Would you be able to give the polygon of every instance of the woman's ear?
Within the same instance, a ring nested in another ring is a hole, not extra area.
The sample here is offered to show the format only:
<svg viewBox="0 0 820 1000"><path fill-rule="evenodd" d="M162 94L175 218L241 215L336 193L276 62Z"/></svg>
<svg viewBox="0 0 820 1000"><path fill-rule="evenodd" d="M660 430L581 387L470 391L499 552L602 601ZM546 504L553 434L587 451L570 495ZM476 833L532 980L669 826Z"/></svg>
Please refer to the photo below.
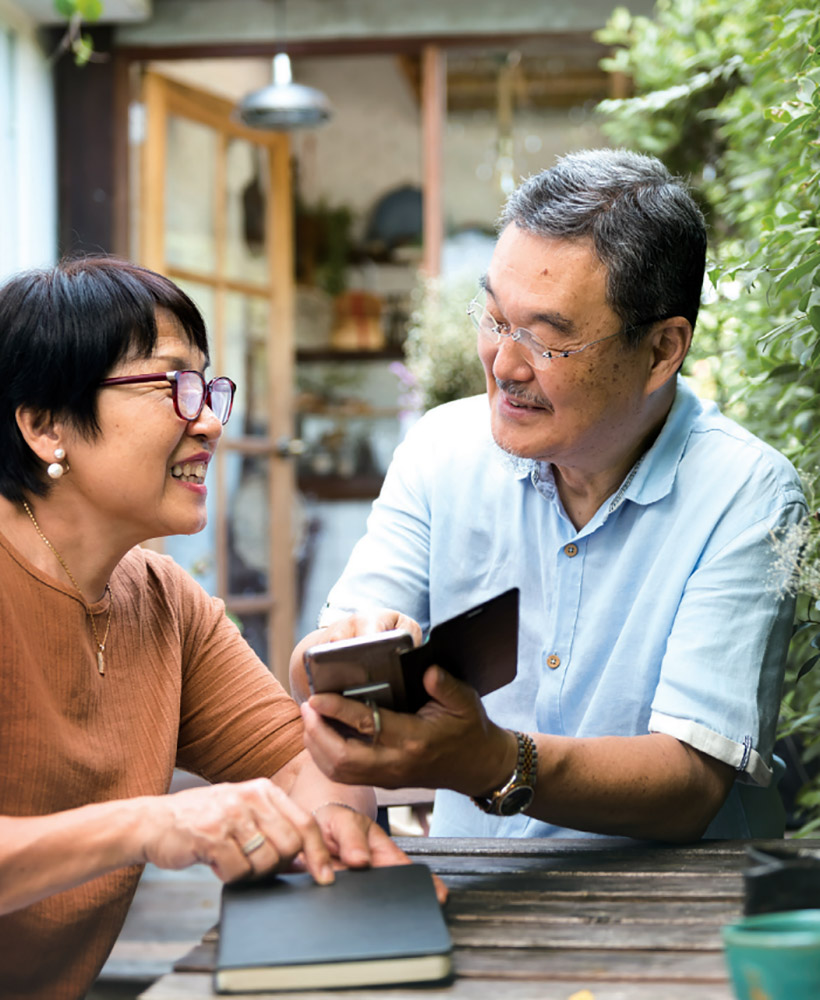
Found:
<svg viewBox="0 0 820 1000"><path fill-rule="evenodd" d="M677 374L681 367L691 344L693 330L690 322L681 315L660 321L650 333L652 353L649 386L649 391L654 392Z"/></svg>
<svg viewBox="0 0 820 1000"><path fill-rule="evenodd" d="M54 451L62 446L62 427L49 413L22 406L17 409L15 415L18 427L24 439L35 455L47 464L54 462Z"/></svg>

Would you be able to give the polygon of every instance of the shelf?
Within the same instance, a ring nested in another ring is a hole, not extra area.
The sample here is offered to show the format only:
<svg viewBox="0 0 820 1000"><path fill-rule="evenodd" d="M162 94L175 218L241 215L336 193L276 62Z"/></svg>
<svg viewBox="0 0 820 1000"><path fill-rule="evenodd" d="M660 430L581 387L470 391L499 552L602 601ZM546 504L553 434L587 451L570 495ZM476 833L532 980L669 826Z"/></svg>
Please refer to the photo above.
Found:
<svg viewBox="0 0 820 1000"><path fill-rule="evenodd" d="M324 500L373 500L378 496L383 480L382 476L359 476L345 477L330 475L303 475L299 474L297 482L299 491L308 496Z"/></svg>
<svg viewBox="0 0 820 1000"><path fill-rule="evenodd" d="M297 350L296 359L297 363L339 361L343 362L358 361L373 361L404 360L404 349L400 347L394 347L381 350L335 350L331 348Z"/></svg>
<svg viewBox="0 0 820 1000"><path fill-rule="evenodd" d="M397 419L401 411L396 407L374 407L367 409L357 409L340 405L329 405L321 408L303 408L297 406L296 411L297 416L317 417L326 417L334 419L371 419L386 418Z"/></svg>

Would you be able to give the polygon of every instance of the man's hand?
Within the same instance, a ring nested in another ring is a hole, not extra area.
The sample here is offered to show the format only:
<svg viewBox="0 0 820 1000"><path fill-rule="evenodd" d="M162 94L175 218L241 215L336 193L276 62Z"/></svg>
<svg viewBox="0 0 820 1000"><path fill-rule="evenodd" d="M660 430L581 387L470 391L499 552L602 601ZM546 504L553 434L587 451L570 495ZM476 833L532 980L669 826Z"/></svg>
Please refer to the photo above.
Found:
<svg viewBox="0 0 820 1000"><path fill-rule="evenodd" d="M290 660L290 682L292 696L300 703L308 699L310 692L304 666L304 652L313 645L366 635L370 635L394 629L402 629L411 633L415 646L420 643L422 636L420 627L414 620L399 612L388 609L379 609L369 612L355 613L328 626L314 631L305 636L293 650Z"/></svg>
<svg viewBox="0 0 820 1000"><path fill-rule="evenodd" d="M343 783L370 784L387 788L410 786L453 789L471 795L482 795L502 783L514 769L517 751L514 735L490 722L475 690L434 665L425 672L423 684L431 699L414 715L379 709L381 731L375 735L373 710L361 702L334 694L313 695L301 708L305 726L305 743L317 765L330 778ZM334 718L359 731L366 739L344 738L327 724L324 717Z"/></svg>

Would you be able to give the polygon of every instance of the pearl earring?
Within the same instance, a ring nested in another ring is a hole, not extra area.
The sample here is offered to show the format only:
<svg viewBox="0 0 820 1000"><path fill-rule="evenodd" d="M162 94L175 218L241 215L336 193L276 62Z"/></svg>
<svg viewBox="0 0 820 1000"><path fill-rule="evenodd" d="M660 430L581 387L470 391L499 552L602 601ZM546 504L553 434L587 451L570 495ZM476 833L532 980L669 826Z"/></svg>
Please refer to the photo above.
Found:
<svg viewBox="0 0 820 1000"><path fill-rule="evenodd" d="M54 451L54 462L48 465L47 469L47 473L49 477L55 480L59 479L67 469L61 464L61 460L65 458L65 450L62 448L56 448Z"/></svg>

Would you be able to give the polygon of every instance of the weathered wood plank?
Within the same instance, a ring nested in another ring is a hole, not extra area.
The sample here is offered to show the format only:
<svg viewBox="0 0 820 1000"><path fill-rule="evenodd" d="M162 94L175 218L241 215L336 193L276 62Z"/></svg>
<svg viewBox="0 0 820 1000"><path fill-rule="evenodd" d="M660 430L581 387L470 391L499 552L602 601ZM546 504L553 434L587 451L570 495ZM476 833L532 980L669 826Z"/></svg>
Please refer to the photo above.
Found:
<svg viewBox="0 0 820 1000"><path fill-rule="evenodd" d="M456 948L530 949L539 948L588 950L628 952L640 950L689 952L696 951L721 951L720 926L698 923L678 924L602 922L570 923L556 920L532 921L528 922L503 918L490 923L475 921L450 921L449 928Z"/></svg>
<svg viewBox="0 0 820 1000"><path fill-rule="evenodd" d="M469 857L454 855L427 855L413 857L416 861L427 865L438 873L489 873L570 872L580 875L611 872L629 872L637 875L655 875L676 874L685 871L689 877L709 878L715 875L733 875L739 878L748 861L744 855L701 856L683 864L668 855L651 854L638 860L617 855L582 854L575 857L544 855Z"/></svg>
<svg viewBox="0 0 820 1000"><path fill-rule="evenodd" d="M742 880L739 875L714 875L710 877L695 877L682 873L665 875L661 878L650 874L613 873L531 872L524 879L519 873L492 873L458 875L450 873L440 873L451 892L493 894L514 894L522 898L537 899L564 898L582 901L595 901L625 899L668 900L740 901L743 895Z"/></svg>
<svg viewBox="0 0 820 1000"><path fill-rule="evenodd" d="M620 899L609 901L585 901L580 906L578 901L559 898L549 898L530 892L515 894L496 892L466 892L454 891L446 904L447 921L491 921L508 918L525 921L557 921L578 923L601 922L615 922L625 924L636 922L723 924L740 917L741 905L739 900L711 900L690 899L672 904L664 900L650 900Z"/></svg>
<svg viewBox="0 0 820 1000"><path fill-rule="evenodd" d="M475 979L510 979L537 982L584 980L588 982L656 982L720 983L727 981L728 976L723 953L715 951L675 952L659 952L648 950L614 951L595 949L554 949L544 947L523 949L481 948L457 948L453 954L457 976ZM666 994L658 990L658 1000L663 1000ZM702 996L712 998L705 991Z"/></svg>
<svg viewBox="0 0 820 1000"><path fill-rule="evenodd" d="M456 979L450 986L402 987L380 990L358 990L255 994L255 1000L341 1000L373 1000L377 996L386 1000L504 1000L692 1000L700 995L706 1000L733 1000L734 994L727 983L712 982L699 989L691 983L664 983L660 989L658 983L625 983L593 981L583 978L574 978L551 983L508 980L502 983L497 980ZM210 977L203 974L177 974L167 976L140 995L141 1000L211 1000Z"/></svg>
<svg viewBox="0 0 820 1000"><path fill-rule="evenodd" d="M702 856L744 856L751 841L742 840L704 841L689 845L678 845L639 841L627 838L443 838L396 837L396 843L411 856L459 855L480 856L516 856L539 855L568 856L580 853L617 853L630 858L634 863L649 854L667 854L678 859L682 866L688 867L691 858ZM754 840L756 847L783 847L783 839ZM799 846L807 849L820 850L820 838L799 840Z"/></svg>

